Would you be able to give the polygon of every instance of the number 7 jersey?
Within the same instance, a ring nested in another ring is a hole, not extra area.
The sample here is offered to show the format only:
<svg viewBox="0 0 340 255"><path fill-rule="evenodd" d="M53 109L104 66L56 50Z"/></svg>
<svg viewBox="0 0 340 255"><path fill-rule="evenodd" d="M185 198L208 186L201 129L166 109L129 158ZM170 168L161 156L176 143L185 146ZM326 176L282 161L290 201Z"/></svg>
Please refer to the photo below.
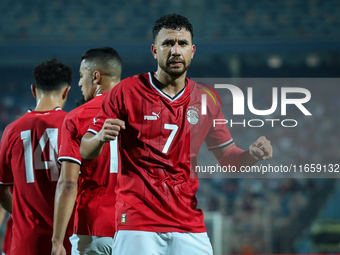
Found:
<svg viewBox="0 0 340 255"><path fill-rule="evenodd" d="M197 89L199 85L187 79L187 86L173 98L166 95L154 84L158 81L150 73L132 76L124 80L119 84L104 98L101 112L96 118L96 123L91 125L88 131L95 134L99 132L107 118L113 119L117 118L125 121L126 129L121 131L118 139L121 161L121 168L118 173L118 179L116 209L116 220L117 230L136 230L158 232L205 232L203 213L197 206L196 194L198 187L198 180L194 175L191 163L195 164L200 145L205 141L209 148L224 146L233 141L226 125L214 128L206 123L212 122L212 118L224 118L219 106L214 108L213 101L208 101L208 115L203 116L199 114L200 104L199 100L203 90Z"/></svg>
<svg viewBox="0 0 340 255"><path fill-rule="evenodd" d="M60 139L59 132L66 113L59 108L54 109L56 110L39 112L35 111L30 111L20 118L7 126L2 136L0 148L0 180L1 184L9 185L14 184L13 189L13 204L12 208L13 222L13 236L12 241L11 254L46 254L51 252L51 242L53 226L53 215L55 190L59 175L59 167L57 161L58 146ZM65 248L70 249L70 244Z"/></svg>

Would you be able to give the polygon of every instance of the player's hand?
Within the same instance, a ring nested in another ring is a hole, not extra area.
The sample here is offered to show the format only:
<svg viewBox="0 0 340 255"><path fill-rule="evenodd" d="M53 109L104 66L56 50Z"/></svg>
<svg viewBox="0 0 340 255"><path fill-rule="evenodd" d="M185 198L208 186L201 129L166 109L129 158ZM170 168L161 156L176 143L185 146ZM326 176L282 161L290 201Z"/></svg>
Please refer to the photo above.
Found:
<svg viewBox="0 0 340 255"><path fill-rule="evenodd" d="M107 142L115 140L117 136L118 136L121 129L125 129L125 122L119 119L106 119L102 128L98 134L99 136L100 141L105 142Z"/></svg>
<svg viewBox="0 0 340 255"><path fill-rule="evenodd" d="M261 136L249 147L249 153L257 160L268 160L272 158L273 156L273 150L270 141L265 138L267 137Z"/></svg>
<svg viewBox="0 0 340 255"><path fill-rule="evenodd" d="M66 251L62 243L53 243L51 255L66 255Z"/></svg>

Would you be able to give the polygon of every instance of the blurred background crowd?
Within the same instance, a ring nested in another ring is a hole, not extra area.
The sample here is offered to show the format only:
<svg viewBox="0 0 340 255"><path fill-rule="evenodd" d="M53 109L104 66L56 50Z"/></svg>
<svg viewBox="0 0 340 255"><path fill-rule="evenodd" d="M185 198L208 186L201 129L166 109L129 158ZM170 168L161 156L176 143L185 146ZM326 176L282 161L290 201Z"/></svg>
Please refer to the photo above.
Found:
<svg viewBox="0 0 340 255"><path fill-rule="evenodd" d="M255 1L209 0L137 0L123 1L57 0L53 1L31 0L2 0L0 4L0 70L1 74L0 115L0 133L11 122L35 105L29 86L33 82L32 71L34 66L49 58L55 57L72 67L73 73L72 89L66 106L67 111L73 109L81 95L77 86L80 55L92 47L111 46L118 51L123 61L123 78L139 73L155 71L156 63L151 54L152 27L156 19L165 14L176 12L189 18L194 28L194 42L198 48L188 73L188 77L287 78L339 78L340 62L340 0L261 0ZM219 178L201 179L198 197L200 208L207 212L217 212L222 216L221 253L291 253L340 252L340 184L337 178L310 178L298 176L281 178ZM340 147L339 126L340 90L337 86L340 80L333 79L331 84L314 83L306 87L313 94L307 108L313 113L311 118L304 117L298 111L290 117L299 119L297 128L250 128L234 127L230 129L237 144L245 150L256 137L265 134L271 140L275 151L271 164L339 164ZM258 109L270 108L271 93L268 98L259 100ZM224 115L230 116L232 101L224 97ZM213 156L201 152L201 162L213 162ZM213 231L214 226L207 222L208 231ZM254 101L262 95L254 97Z"/></svg>

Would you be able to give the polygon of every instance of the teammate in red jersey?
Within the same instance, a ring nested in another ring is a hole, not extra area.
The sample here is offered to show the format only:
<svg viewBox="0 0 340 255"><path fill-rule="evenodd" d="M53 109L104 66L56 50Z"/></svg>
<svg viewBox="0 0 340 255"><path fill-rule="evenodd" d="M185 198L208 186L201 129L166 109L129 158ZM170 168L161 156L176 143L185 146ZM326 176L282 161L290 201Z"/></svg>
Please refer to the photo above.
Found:
<svg viewBox="0 0 340 255"><path fill-rule="evenodd" d="M76 201L74 228L74 234L70 239L72 246L72 254L104 254L111 255L113 238L115 231L115 191L118 163L117 139L104 147L101 156L92 160L82 160L79 150L81 138L86 132L90 124L96 122L95 116L100 112L103 98L120 80L122 68L121 59L114 49L107 47L88 50L82 57L79 85L83 92L84 98L88 102L70 112L66 117L63 124L61 145L58 158L62 163L61 173L57 188L54 219L55 225L52 241L53 245L52 255L66 254L63 244L66 229Z"/></svg>
<svg viewBox="0 0 340 255"><path fill-rule="evenodd" d="M151 48L154 57L158 63L157 73L140 74L126 79L113 89L103 101L101 113L96 117L96 123L92 124L81 142L80 151L83 158L93 158L98 156L106 142L115 140L119 134L120 153L122 168L118 174L116 213L117 232L114 240L113 253L124 255L137 254L148 255L154 254L199 255L203 254L212 255L212 247L206 233L202 211L197 208L196 192L198 188L198 181L193 174L199 148L204 140L222 165L251 165L262 159L270 159L272 155L272 147L266 137L261 137L246 151L237 148L226 125L211 126L212 120L216 118L224 119L220 106L215 106L212 101L207 100L208 115L199 114L201 96L204 92L198 84L186 78L186 73L196 50L192 42L193 32L191 24L185 17L175 14L162 17L156 21L153 31L155 41Z"/></svg>
<svg viewBox="0 0 340 255"><path fill-rule="evenodd" d="M32 92L37 102L35 110L29 111L23 116L6 127L1 140L0 151L0 194L1 204L7 211L11 212L13 217L11 255L49 254L52 246L50 241L52 237L53 223L54 196L59 174L57 159L58 147L60 140L59 132L66 113L61 109L65 104L71 81L71 69L55 59L40 64L34 68L34 77L37 83L31 86ZM9 192L9 187L4 185L13 185L13 195ZM70 243L67 248L70 252Z"/></svg>

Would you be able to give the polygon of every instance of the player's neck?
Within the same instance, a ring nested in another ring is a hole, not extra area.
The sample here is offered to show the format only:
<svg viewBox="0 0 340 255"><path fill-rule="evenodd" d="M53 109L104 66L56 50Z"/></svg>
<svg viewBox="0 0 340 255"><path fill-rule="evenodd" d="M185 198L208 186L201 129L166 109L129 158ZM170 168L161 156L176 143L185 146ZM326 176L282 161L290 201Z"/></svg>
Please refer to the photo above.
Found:
<svg viewBox="0 0 340 255"><path fill-rule="evenodd" d="M114 79L116 80L111 79L106 82L100 84L100 85L98 84L95 92L97 96L98 95L106 92L108 92L120 82L120 80Z"/></svg>
<svg viewBox="0 0 340 255"><path fill-rule="evenodd" d="M60 98L59 98L54 95L46 95L36 99L37 104L36 105L35 111L49 111L53 110L58 107L62 107L62 102L60 102Z"/></svg>
<svg viewBox="0 0 340 255"><path fill-rule="evenodd" d="M183 75L177 77L171 76L170 75L166 73L161 71L157 71L154 75L154 76L159 82L155 85L165 93L171 97L173 97L177 95L186 85L186 72L182 74Z"/></svg>

